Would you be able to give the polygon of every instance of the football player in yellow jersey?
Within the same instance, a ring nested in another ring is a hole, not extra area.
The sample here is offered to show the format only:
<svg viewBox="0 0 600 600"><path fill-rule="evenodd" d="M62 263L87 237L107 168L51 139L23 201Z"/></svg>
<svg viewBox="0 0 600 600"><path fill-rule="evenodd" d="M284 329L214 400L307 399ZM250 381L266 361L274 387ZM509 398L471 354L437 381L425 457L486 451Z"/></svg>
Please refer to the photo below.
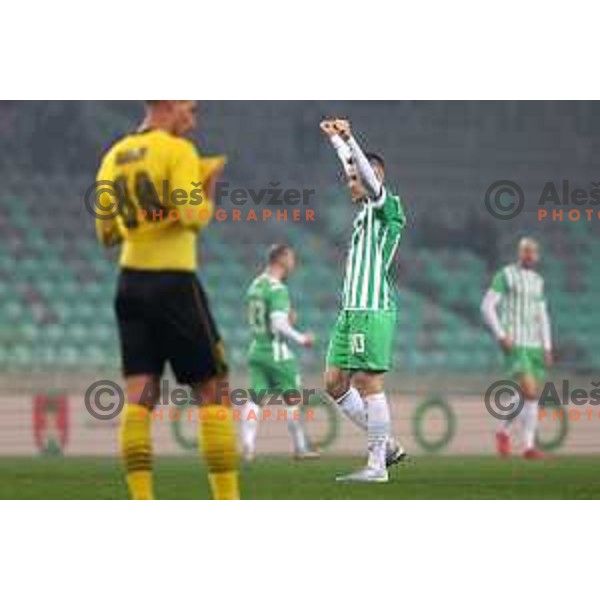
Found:
<svg viewBox="0 0 600 600"><path fill-rule="evenodd" d="M237 441L227 391L227 369L221 340L203 289L196 275L196 242L199 231L208 223L212 211L210 195L224 162L220 159L201 159L193 143L184 137L196 127L196 101L147 101L145 119L138 130L115 143L104 156L97 176L95 206L97 235L104 245L121 243L120 272L115 306L119 330L123 373L126 380L127 400L120 431L120 450L125 464L130 495L134 499L154 498L152 471L152 411L159 399L160 379L167 361L180 384L191 386L193 397L201 399L198 430L199 444L207 463L212 494L215 499L239 499Z"/></svg>

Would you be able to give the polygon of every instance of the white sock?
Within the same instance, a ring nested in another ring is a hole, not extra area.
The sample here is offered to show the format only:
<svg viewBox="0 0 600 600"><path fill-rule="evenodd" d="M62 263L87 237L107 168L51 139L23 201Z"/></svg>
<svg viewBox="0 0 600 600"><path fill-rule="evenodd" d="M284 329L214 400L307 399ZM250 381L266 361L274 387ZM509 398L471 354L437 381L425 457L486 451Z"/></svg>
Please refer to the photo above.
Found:
<svg viewBox="0 0 600 600"><path fill-rule="evenodd" d="M367 410L364 401L356 388L350 387L344 395L336 401L343 413L355 424L364 431L367 431Z"/></svg>
<svg viewBox="0 0 600 600"><path fill-rule="evenodd" d="M386 443L390 432L391 418L388 403L384 392L376 394L370 395L365 398L368 416L367 425L367 430L368 450L369 454L368 461L368 467L378 470L385 470Z"/></svg>
<svg viewBox="0 0 600 600"><path fill-rule="evenodd" d="M524 450L529 450L535 448L535 438L538 420L538 403L535 401L526 401L524 404L520 417L521 417L521 425L523 446Z"/></svg>
<svg viewBox="0 0 600 600"><path fill-rule="evenodd" d="M518 416L516 417L512 417L509 419L503 419L499 421L497 431L503 433L509 434L512 426ZM518 397L516 394L512 396L512 402L516 406L519 401Z"/></svg>
<svg viewBox="0 0 600 600"><path fill-rule="evenodd" d="M298 453L303 453L307 451L308 447L304 429L300 420L295 420L295 416L297 419L301 413L299 407L292 407L290 406L286 408L286 418L289 432L292 438L295 452Z"/></svg>
<svg viewBox="0 0 600 600"><path fill-rule="evenodd" d="M253 402L248 400L240 408L241 417L240 426L242 442L242 446L245 452L255 453L256 441L261 411L260 407Z"/></svg>
<svg viewBox="0 0 600 600"><path fill-rule="evenodd" d="M346 394L336 401L332 397L332 401L337 403L344 414L356 425L361 429L366 432L368 427L367 422L367 409L361 395L356 388L350 387ZM385 443L387 448L395 447L395 440L389 435Z"/></svg>

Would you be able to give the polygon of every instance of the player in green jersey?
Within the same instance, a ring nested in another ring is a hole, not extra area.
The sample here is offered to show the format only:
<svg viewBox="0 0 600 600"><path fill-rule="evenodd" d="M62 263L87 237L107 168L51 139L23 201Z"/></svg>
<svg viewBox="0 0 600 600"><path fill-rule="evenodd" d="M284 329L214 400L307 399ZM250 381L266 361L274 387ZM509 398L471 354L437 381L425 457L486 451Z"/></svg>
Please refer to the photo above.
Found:
<svg viewBox="0 0 600 600"><path fill-rule="evenodd" d="M540 255L538 243L531 238L522 238L518 247L518 261L505 267L496 273L482 303L482 313L484 320L494 335L505 356L506 376L519 385L525 401L520 416L524 457L532 459L541 458L542 454L535 446L535 437L538 419L538 405L540 385L544 381L545 366L552 363L552 346L550 322L545 298L543 278L535 271ZM501 420L496 436L497 450L501 456L511 455L511 426L517 415L507 420Z"/></svg>
<svg viewBox="0 0 600 600"><path fill-rule="evenodd" d="M384 160L376 154L365 154L354 138L348 121L336 119L323 121L320 126L336 150L344 168L352 199L358 209L353 223L350 247L347 255L342 297L342 307L331 336L327 356L325 383L327 392L349 418L367 433L368 461L366 468L347 476L337 478L341 481L388 482L387 467L404 459L407 454L391 435L391 422L388 402L384 390L384 375L390 369L396 319L396 310L389 273L406 221L400 197L389 192L384 185Z"/></svg>
<svg viewBox="0 0 600 600"><path fill-rule="evenodd" d="M288 289L285 282L296 267L296 256L292 248L284 244L275 244L268 252L266 269L252 283L247 292L248 320L251 331L251 341L248 358L251 387L255 398L264 390L277 390L285 403L291 393L296 397L301 384L298 363L288 344L290 340L306 348L313 346L315 336L311 333L301 333L294 328L295 314L291 307ZM296 400L287 404L284 414L293 443L295 457L299 459L317 458L318 454L309 448L301 420L299 407ZM250 460L254 457L260 407L248 400L242 408L241 421L242 444L245 459Z"/></svg>

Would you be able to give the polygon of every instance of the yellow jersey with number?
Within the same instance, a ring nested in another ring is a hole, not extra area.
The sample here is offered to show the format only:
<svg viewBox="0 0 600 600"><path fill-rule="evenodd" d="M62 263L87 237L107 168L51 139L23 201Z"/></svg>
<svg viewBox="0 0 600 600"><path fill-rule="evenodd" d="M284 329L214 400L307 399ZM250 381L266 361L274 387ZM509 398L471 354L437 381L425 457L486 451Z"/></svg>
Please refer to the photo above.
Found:
<svg viewBox="0 0 600 600"><path fill-rule="evenodd" d="M104 245L121 244L120 267L153 271L166 270L195 271L197 267L196 252L196 241L199 230L209 222L212 214L212 202L204 194L203 179L207 174L203 172L201 160L194 144L188 140L161 130L148 130L128 135L113 145L103 158L96 180L94 203L97 236Z"/></svg>

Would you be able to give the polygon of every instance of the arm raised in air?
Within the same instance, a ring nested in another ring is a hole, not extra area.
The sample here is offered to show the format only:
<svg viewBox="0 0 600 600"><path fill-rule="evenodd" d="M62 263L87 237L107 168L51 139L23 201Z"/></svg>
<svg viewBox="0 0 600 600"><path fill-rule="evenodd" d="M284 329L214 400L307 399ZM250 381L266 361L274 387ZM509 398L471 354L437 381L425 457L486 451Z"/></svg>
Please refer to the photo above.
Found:
<svg viewBox="0 0 600 600"><path fill-rule="evenodd" d="M366 191L369 198L376 203L383 200L385 196L383 184L369 160L352 134L351 126L348 120L338 120L334 121L334 127L338 134L351 152L352 162L356 167L357 172L361 182Z"/></svg>

